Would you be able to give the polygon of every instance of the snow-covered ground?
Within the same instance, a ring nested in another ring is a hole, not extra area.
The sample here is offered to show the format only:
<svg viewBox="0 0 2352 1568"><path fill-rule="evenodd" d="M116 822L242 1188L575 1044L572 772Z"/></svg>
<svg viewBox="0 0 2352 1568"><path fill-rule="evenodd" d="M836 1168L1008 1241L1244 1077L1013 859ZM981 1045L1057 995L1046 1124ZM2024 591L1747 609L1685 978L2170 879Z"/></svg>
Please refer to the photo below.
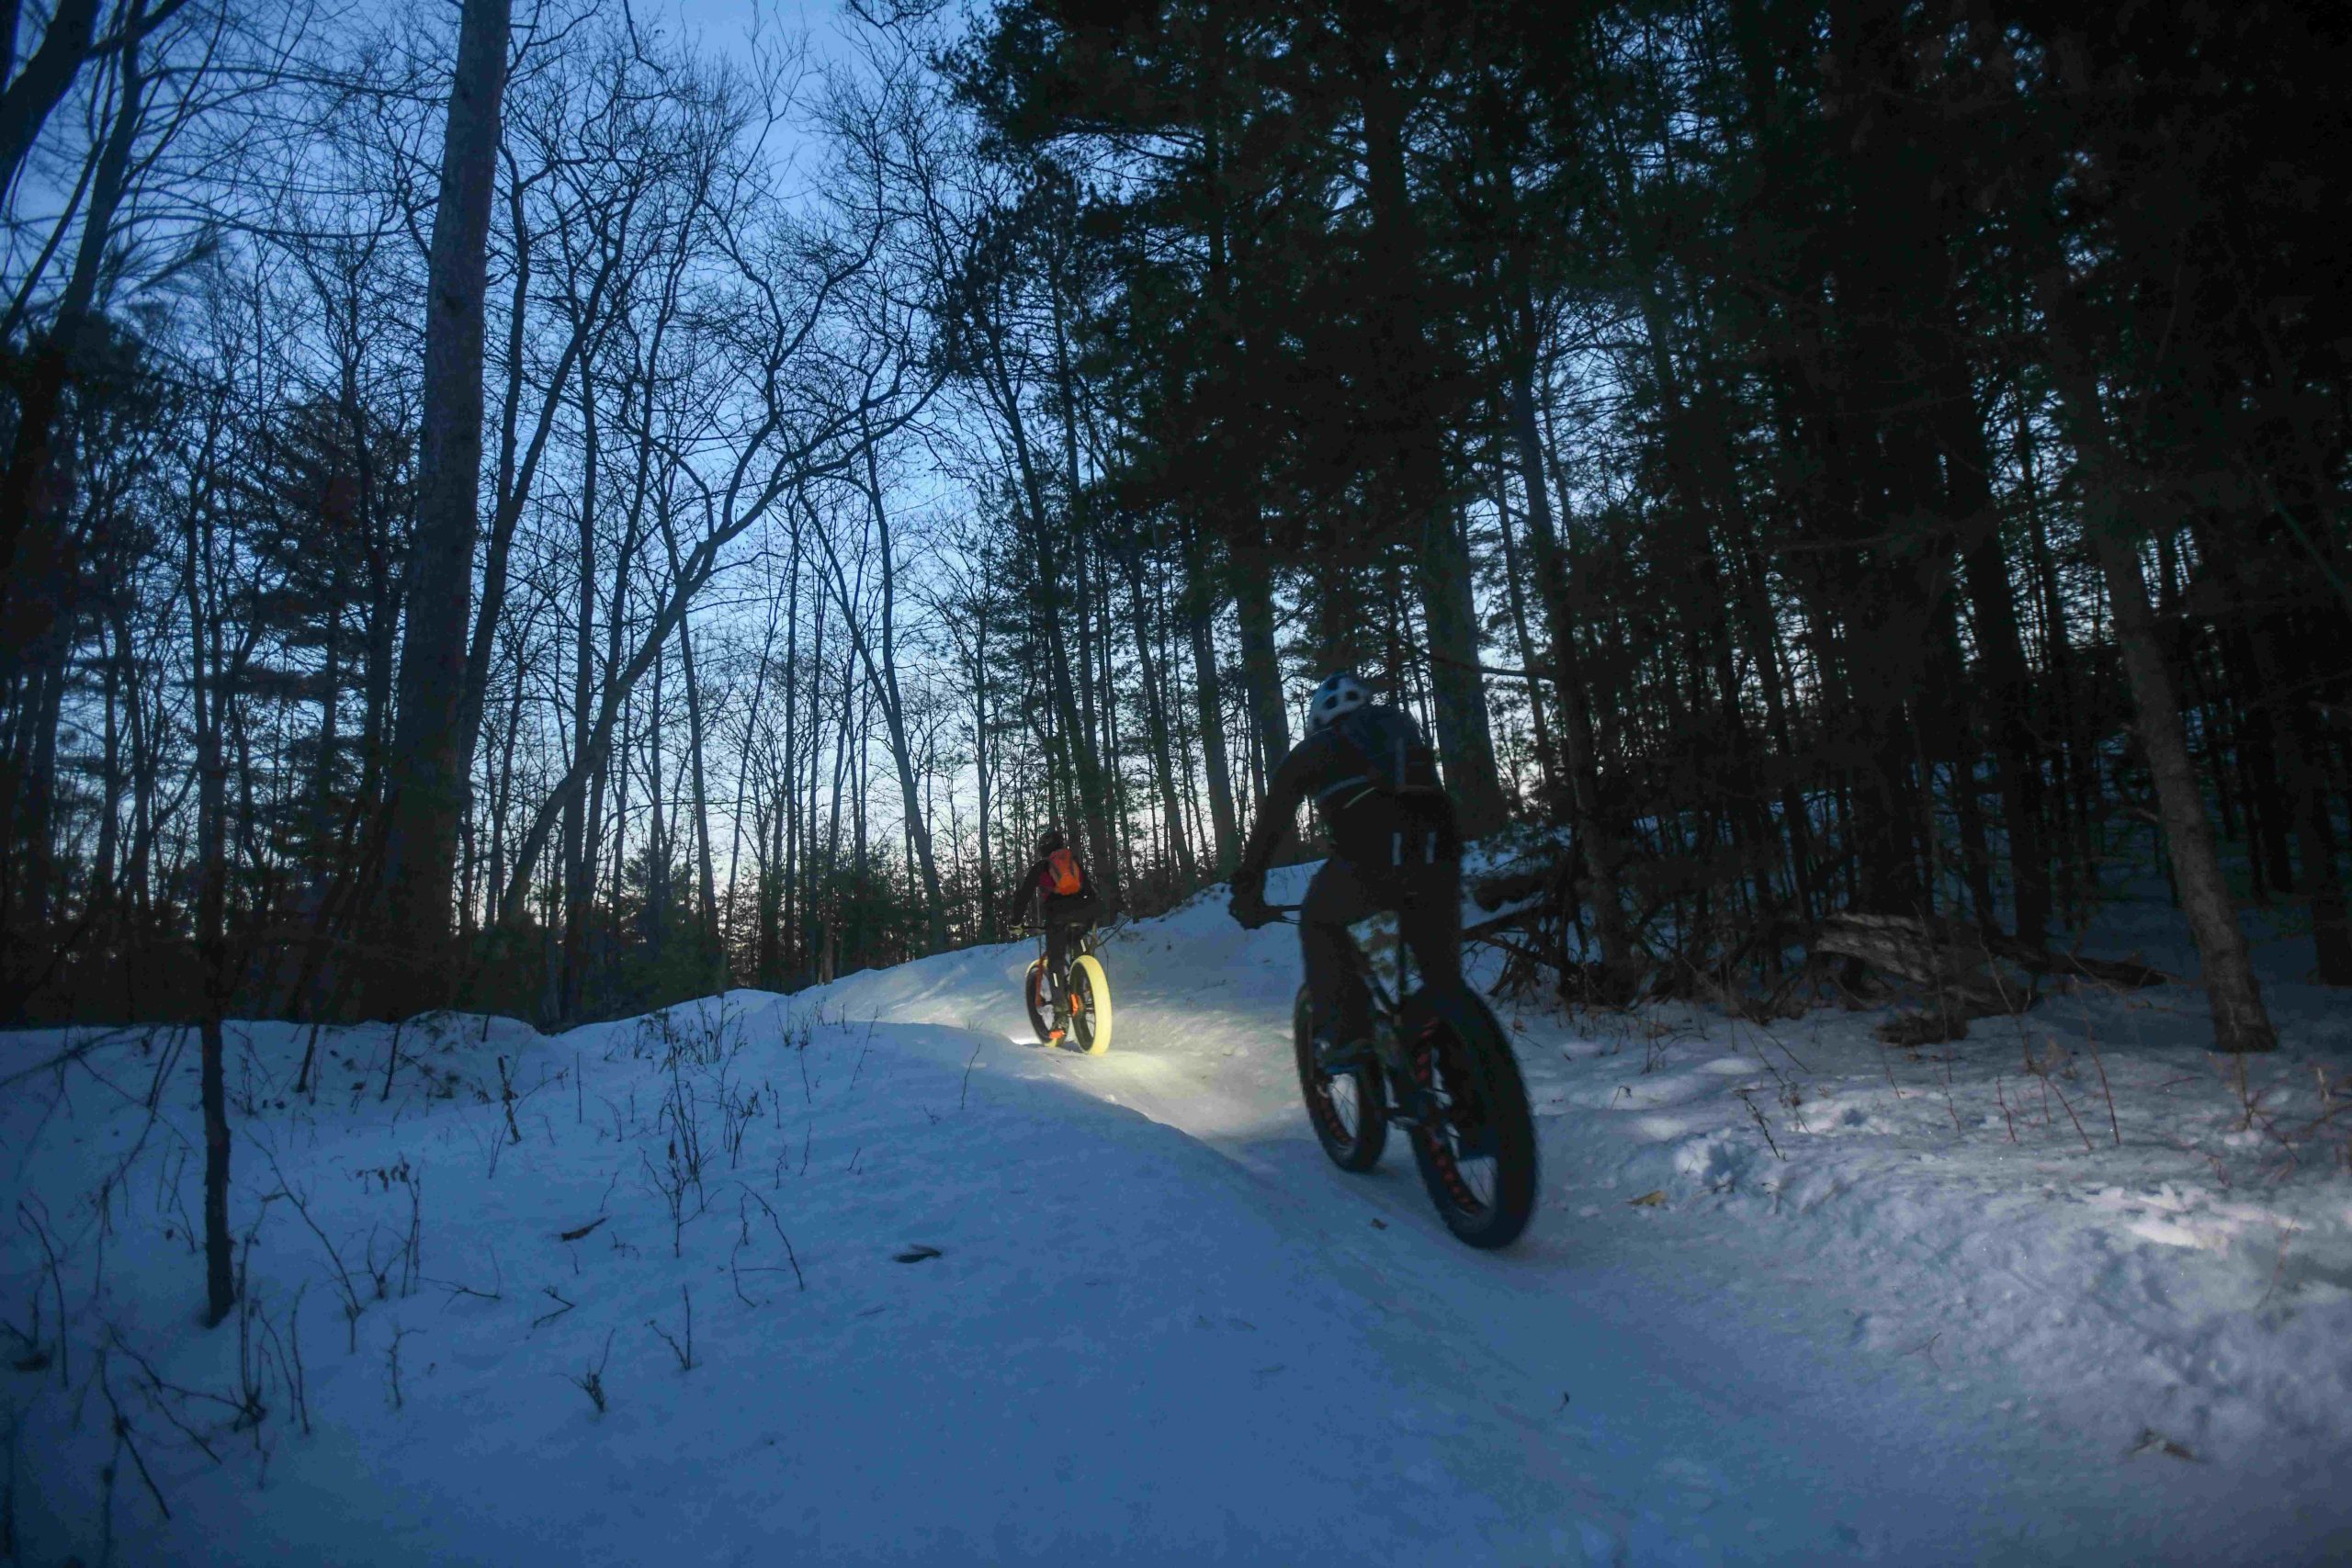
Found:
<svg viewBox="0 0 2352 1568"><path fill-rule="evenodd" d="M230 1076L246 1310L201 1330L195 1043L167 1031L0 1036L0 1134L11 1226L0 1270L8 1538L29 1562L2322 1562L2352 1554L2352 1018L2316 987L2273 986L2287 1047L2245 1067L2208 1055L2195 992L2059 996L1948 1047L1881 1048L1864 1014L1826 1009L1766 1029L1682 1007L1577 1018L1506 1005L1544 1134L1544 1204L1526 1239L1499 1256L1462 1248L1431 1213L1401 1141L1367 1178L1329 1168L1299 1111L1285 1029L1298 967L1291 931L1240 932L1210 897L1109 942L1118 1033L1107 1057L1044 1051L1027 1040L1016 987L1030 948L973 949L783 998L752 992L551 1038L478 1019L322 1032L316 1102L291 1091L308 1031L232 1027Z"/></svg>

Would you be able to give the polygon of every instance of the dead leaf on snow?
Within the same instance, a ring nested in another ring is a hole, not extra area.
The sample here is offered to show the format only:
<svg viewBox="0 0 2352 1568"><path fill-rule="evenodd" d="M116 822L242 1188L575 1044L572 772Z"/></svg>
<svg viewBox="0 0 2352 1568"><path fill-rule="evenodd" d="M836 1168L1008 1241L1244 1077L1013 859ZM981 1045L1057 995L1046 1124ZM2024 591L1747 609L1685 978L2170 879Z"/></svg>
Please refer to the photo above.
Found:
<svg viewBox="0 0 2352 1568"><path fill-rule="evenodd" d="M2188 1448L2167 1438L2151 1428L2144 1428L2133 1447L2127 1450L2127 1457L2135 1457L2143 1454L2155 1453L2190 1462L2197 1462L2197 1456Z"/></svg>

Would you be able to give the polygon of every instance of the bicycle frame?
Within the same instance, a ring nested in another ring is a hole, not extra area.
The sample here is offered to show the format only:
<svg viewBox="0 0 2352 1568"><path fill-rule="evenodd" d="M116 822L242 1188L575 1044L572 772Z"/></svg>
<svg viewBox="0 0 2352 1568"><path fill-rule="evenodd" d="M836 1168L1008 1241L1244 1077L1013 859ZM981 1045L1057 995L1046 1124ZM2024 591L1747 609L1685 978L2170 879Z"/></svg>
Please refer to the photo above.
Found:
<svg viewBox="0 0 2352 1568"><path fill-rule="evenodd" d="M1358 979L1365 988L1374 1022L1373 1045L1385 1071L1391 1118L1408 1125L1420 1121L1427 1107L1427 1098L1406 1056L1399 1028L1404 1001L1413 994L1410 948L1399 931L1396 933L1396 988L1392 995L1357 934L1357 929L1369 921L1358 921L1349 927L1349 953ZM1291 917L1283 922L1295 924L1299 906L1268 906L1275 913ZM1384 912L1386 918L1395 919L1393 912ZM1383 914L1367 918L1379 920Z"/></svg>
<svg viewBox="0 0 2352 1568"><path fill-rule="evenodd" d="M1073 963L1078 957L1091 955L1099 956L1098 944L1102 933L1100 928L1090 928L1069 950L1069 959ZM1050 959L1050 945L1047 940L1047 929L1040 924L1026 928L1035 934L1039 944L1038 951L1040 958ZM1057 974L1052 973L1049 966L1049 976L1059 989L1067 990L1068 976L1067 970Z"/></svg>

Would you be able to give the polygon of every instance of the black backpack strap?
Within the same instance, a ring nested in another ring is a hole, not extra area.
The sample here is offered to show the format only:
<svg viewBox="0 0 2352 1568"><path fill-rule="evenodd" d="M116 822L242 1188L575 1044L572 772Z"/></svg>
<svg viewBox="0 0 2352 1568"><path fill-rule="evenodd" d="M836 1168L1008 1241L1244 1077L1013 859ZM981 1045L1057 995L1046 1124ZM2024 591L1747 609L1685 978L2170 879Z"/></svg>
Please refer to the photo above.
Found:
<svg viewBox="0 0 2352 1568"><path fill-rule="evenodd" d="M1374 708L1345 715L1332 728L1363 761L1366 769L1365 779L1383 793L1397 795L1440 792L1432 756L1427 782L1415 781L1413 764L1417 755L1429 752L1427 742L1409 717L1392 708ZM1322 793L1327 795L1340 787L1335 784ZM1365 733L1376 727L1381 734Z"/></svg>

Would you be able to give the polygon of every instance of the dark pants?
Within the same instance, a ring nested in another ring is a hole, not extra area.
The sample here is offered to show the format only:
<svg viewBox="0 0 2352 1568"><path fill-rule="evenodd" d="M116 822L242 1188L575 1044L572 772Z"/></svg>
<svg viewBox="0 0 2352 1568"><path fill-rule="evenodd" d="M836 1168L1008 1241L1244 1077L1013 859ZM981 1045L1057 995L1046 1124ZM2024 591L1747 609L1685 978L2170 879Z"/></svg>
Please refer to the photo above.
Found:
<svg viewBox="0 0 2352 1568"><path fill-rule="evenodd" d="M1100 897L1074 895L1045 897L1040 914L1046 935L1048 968L1054 975L1066 976L1076 945L1099 923L1102 910Z"/></svg>
<svg viewBox="0 0 2352 1568"><path fill-rule="evenodd" d="M1343 1043L1363 1039L1370 1032L1369 1000L1351 955L1350 925L1386 909L1397 911L1400 931L1421 984L1458 984L1461 978L1460 867L1456 861L1370 874L1337 858L1328 861L1309 885L1299 911L1302 955L1316 1020L1337 1020L1333 1038Z"/></svg>

